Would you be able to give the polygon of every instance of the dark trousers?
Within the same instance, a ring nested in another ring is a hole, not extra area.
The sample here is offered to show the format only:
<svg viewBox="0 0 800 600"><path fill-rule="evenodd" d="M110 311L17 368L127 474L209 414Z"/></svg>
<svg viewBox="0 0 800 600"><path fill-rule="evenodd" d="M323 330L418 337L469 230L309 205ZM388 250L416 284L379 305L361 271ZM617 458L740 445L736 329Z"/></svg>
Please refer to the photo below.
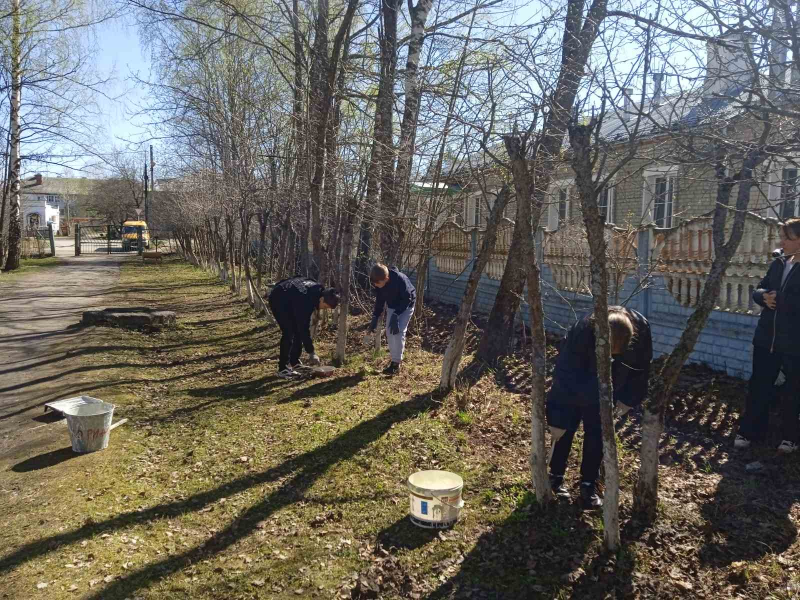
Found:
<svg viewBox="0 0 800 600"><path fill-rule="evenodd" d="M294 320L289 312L284 310L278 303L274 303L270 297L270 307L274 317L281 330L281 334L278 371L286 369L289 364L293 365L297 365L302 351L302 343L299 331Z"/></svg>
<svg viewBox="0 0 800 600"><path fill-rule="evenodd" d="M580 423L583 422L584 434L581 468L581 481L594 483L598 478L603 456L602 432L600 419L599 404L585 406L563 405L547 405L547 417L548 425L552 428L563 429L567 431L554 443L550 464L550 474L556 478L563 478L566 471L567 464L574 436Z"/></svg>
<svg viewBox="0 0 800 600"><path fill-rule="evenodd" d="M782 365L786 379L780 401L780 416L782 425L782 439L798 443L798 416L800 416L800 356L790 355L784 353L772 352L766 348L753 346L753 364L745 410L739 426L739 434L753 441L763 441L767 435L770 401L775 392L774 384Z"/></svg>

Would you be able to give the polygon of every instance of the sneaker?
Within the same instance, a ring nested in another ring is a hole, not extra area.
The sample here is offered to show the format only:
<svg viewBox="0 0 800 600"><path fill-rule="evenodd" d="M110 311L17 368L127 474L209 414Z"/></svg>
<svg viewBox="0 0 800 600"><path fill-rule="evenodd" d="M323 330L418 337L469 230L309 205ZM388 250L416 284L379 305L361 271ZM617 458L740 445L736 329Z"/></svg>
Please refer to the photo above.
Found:
<svg viewBox="0 0 800 600"><path fill-rule="evenodd" d="M383 371L383 375L393 376L399 373L400 369L400 363L391 362Z"/></svg>
<svg viewBox="0 0 800 600"><path fill-rule="evenodd" d="M304 366L302 361L298 359L297 363L291 365L290 364L288 368L292 370L294 370L296 369Z"/></svg>
<svg viewBox="0 0 800 600"><path fill-rule="evenodd" d="M737 434L735 439L734 446L735 449L748 449L751 445L751 441L742 435L741 434Z"/></svg>
<svg viewBox="0 0 800 600"><path fill-rule="evenodd" d="M794 452L798 450L798 444L794 442L787 440L783 440L777 448L778 453L786 454Z"/></svg>
<svg viewBox="0 0 800 600"><path fill-rule="evenodd" d="M277 373L277 377L284 379L294 379L299 376L299 373L290 368L287 368L282 370Z"/></svg>
<svg viewBox="0 0 800 600"><path fill-rule="evenodd" d="M551 474L550 479L551 488L553 492L557 499L569 500L571 497L569 492L566 488L563 483L563 477L555 476Z"/></svg>
<svg viewBox="0 0 800 600"><path fill-rule="evenodd" d="M601 508L603 505L603 501L597 492L595 483L589 482L581 482L580 489L580 497L582 506L584 510L595 510Z"/></svg>

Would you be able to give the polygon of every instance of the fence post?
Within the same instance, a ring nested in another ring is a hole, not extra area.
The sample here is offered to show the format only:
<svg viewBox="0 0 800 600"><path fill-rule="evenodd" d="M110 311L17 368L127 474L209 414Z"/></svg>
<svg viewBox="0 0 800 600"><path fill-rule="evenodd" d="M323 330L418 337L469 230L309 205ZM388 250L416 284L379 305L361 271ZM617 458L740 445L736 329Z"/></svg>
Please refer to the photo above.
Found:
<svg viewBox="0 0 800 600"><path fill-rule="evenodd" d="M143 229L141 226L137 226L137 252L140 257L143 253Z"/></svg>
<svg viewBox="0 0 800 600"><path fill-rule="evenodd" d="M649 319L652 292L650 284L650 248L651 238L653 231L652 227L647 227L638 233L638 276L641 287L639 306L639 311L644 317Z"/></svg>
<svg viewBox="0 0 800 600"><path fill-rule="evenodd" d="M80 223L75 223L75 256L80 256L81 252L81 240Z"/></svg>
<svg viewBox="0 0 800 600"><path fill-rule="evenodd" d="M537 262L541 271L544 265L543 234L544 234L544 227L538 227L534 233L534 241Z"/></svg>
<svg viewBox="0 0 800 600"><path fill-rule="evenodd" d="M55 257L56 256L56 252L54 235L54 231L52 222L48 222L48 231L51 253L51 255Z"/></svg>
<svg viewBox="0 0 800 600"><path fill-rule="evenodd" d="M477 227L472 229L471 234L471 260L473 263L476 261L478 252L477 248L478 240L478 231Z"/></svg>
<svg viewBox="0 0 800 600"><path fill-rule="evenodd" d="M112 227L109 223L109 225L107 225L107 253L110 255L112 251L111 237L112 231Z"/></svg>

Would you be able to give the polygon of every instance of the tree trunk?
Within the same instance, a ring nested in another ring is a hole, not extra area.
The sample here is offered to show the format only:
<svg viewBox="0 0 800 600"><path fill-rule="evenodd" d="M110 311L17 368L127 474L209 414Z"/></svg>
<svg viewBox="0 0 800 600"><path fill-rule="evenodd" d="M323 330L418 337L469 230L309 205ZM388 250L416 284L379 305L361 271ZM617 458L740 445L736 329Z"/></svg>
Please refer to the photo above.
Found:
<svg viewBox="0 0 800 600"><path fill-rule="evenodd" d="M498 292L477 350L476 357L491 366L496 366L498 360L509 352L511 341L514 337L514 318L519 307L526 280L525 255L522 250L525 243L525 236L530 234L530 227L519 226L519 215L517 215L511 243Z"/></svg>
<svg viewBox="0 0 800 600"><path fill-rule="evenodd" d="M404 112L401 126L396 175L394 180L395 186L395 195L399 211L401 206L405 206L408 200L409 180L413 159L421 93L421 87L418 80L418 71L420 58L425 36L425 25L434 0L419 0L416 6L410 8L411 32L409 42L404 84L405 96ZM397 247L401 249L404 245L404 227L397 228Z"/></svg>
<svg viewBox="0 0 800 600"><path fill-rule="evenodd" d="M336 77L340 57L357 5L357 0L349 0L345 13L334 40L330 58L328 54L328 0L318 0L318 17L315 31L314 60L312 67L312 83L315 88L312 95L316 100L312 105L312 111L310 121L313 128L313 159L314 175L311 182L312 241L316 269L312 269L312 276L317 277L325 270L326 251L323 242L322 223L320 209L322 201L322 188L325 171L325 162L326 140Z"/></svg>
<svg viewBox="0 0 800 600"><path fill-rule="evenodd" d="M461 303L459 311L454 323L450 341L444 355L441 377L439 386L440 390L448 390L454 387L464 347L466 329L470 319L481 276L494 250L499 222L510 195L509 187L505 184L498 194L489 218L481 247L468 279L464 296Z"/></svg>
<svg viewBox="0 0 800 600"><path fill-rule="evenodd" d="M21 163L20 150L21 140L20 117L22 82L21 77L21 27L20 0L11 0L12 20L11 51L11 79L10 124L11 152L10 181L8 251L6 262L4 270L11 271L19 268L20 262L22 238L21 223L21 208L20 189Z"/></svg>
<svg viewBox="0 0 800 600"><path fill-rule="evenodd" d="M604 539L607 550L613 552L620 547L619 513L619 468L613 416L613 382L611 376L611 360L610 329L608 321L608 272L606 258L605 217L600 215L597 199L598 195L593 178L592 137L598 122L593 118L588 125L575 125L570 127L570 141L573 152L572 163L590 250L590 268L594 313L595 349L598 374L600 412L603 442L603 456L605 471L605 491L603 508L604 526Z"/></svg>
<svg viewBox="0 0 800 600"><path fill-rule="evenodd" d="M531 378L531 446L530 467L537 500L543 505L553 500L547 469L547 456L545 448L545 397L546 343L540 283L540 272L532 237L532 223L538 224L543 206L540 195L534 195L534 178L528 168L525 145L518 136L505 136L504 142L510 161L518 207L517 222L514 234L519 230L523 241L521 251L527 263L528 296L530 323L532 337Z"/></svg>
<svg viewBox="0 0 800 600"><path fill-rule="evenodd" d="M259 246L257 262L257 277L256 290L262 290L262 275L264 268L266 234L268 213L264 212L258 212L259 230Z"/></svg>
<svg viewBox="0 0 800 600"><path fill-rule="evenodd" d="M767 154L763 145L750 150L745 156L741 170L736 178L725 176L725 166L721 162L716 166L717 176L717 200L713 220L714 257L702 293L678 343L666 360L656 381L655 387L644 403L644 413L639 475L634 494L634 511L647 522L654 522L657 516L658 490L658 446L663 429L665 411L670 394L683 366L695 347L696 342L710 315L719 296L725 272L742 239L751 190L754 184L753 171L765 158ZM724 239L726 222L731 192L738 180L738 188L736 206L730 237L726 244Z"/></svg>
<svg viewBox="0 0 800 600"><path fill-rule="evenodd" d="M362 224L360 233L358 270L361 275L361 285L366 288L369 284L369 269L372 255L373 235L373 226L379 221L378 217L380 213L379 204L379 188L382 160L382 147L379 141L381 122L380 110L376 106L373 129L373 139L370 160L367 170L367 187ZM379 83L378 96L382 93L381 88L384 83L382 79Z"/></svg>
<svg viewBox="0 0 800 600"><path fill-rule="evenodd" d="M397 32L398 12L402 0L384 0L380 3L383 28L380 40L381 82L377 104L377 110L380 114L380 127L375 138L381 146L381 223L381 246L384 263L395 266L397 259L397 200L394 191L394 167L395 153L393 137L393 106L397 59Z"/></svg>
<svg viewBox="0 0 800 600"><path fill-rule="evenodd" d="M525 285L526 273L538 272L529 259L527 249L532 249L532 225L523 221L524 203L533 200L535 205L544 206L544 201L552 176L552 169L544 168L543 161L558 159L578 89L583 76L590 52L606 13L606 0L593 0L584 20L584 0L568 0L562 44L561 64L552 99L548 102L549 114L539 140L534 146L532 160L536 165L535 189L531 184L530 191L533 196L526 197L518 196L518 211L507 262L498 292L478 349L477 358L491 365L496 365L499 358L508 351L508 342L513 336L514 313L518 310L520 299ZM538 228L539 216L534 223ZM527 144L527 135L525 140L518 140Z"/></svg>

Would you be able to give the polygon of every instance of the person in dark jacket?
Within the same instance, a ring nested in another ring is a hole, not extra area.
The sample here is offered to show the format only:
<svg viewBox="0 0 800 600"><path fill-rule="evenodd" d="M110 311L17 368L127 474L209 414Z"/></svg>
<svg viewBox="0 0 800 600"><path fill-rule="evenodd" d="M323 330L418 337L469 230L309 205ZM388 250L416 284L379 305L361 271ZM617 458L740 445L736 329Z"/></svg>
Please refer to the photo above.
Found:
<svg viewBox="0 0 800 600"><path fill-rule="evenodd" d="M395 268L389 268L385 265L378 263L372 267L370 274L370 280L376 291L376 301L372 319L369 328L369 333L374 333L385 306L387 311L386 318L387 324L386 329L387 339L391 356L391 362L382 373L392 376L398 373L403 358L407 329L415 308L416 294L415 288L407 276Z"/></svg>
<svg viewBox="0 0 800 600"><path fill-rule="evenodd" d="M269 295L269 302L272 313L281 330L280 352L279 356L278 377L290 379L299 375L294 368L300 365L300 357L303 347L309 355L311 365L317 365L321 362L316 354L310 332L311 318L315 310L335 309L339 302L338 293L332 288L326 288L321 284L312 279L301 277L295 277L278 282Z"/></svg>
<svg viewBox="0 0 800 600"><path fill-rule="evenodd" d="M551 487L557 497L568 499L570 495L563 483L572 442L579 425L583 421L584 433L580 493L581 501L585 509L599 508L603 505L596 486L602 460L603 450L595 347L594 316L590 314L579 321L569 331L556 360L552 384L547 400L546 415L551 434L552 444L549 462ZM609 309L609 322L611 338L613 394L618 414L623 414L641 403L647 393L652 352L652 340L650 326L645 317L633 310L612 305Z"/></svg>
<svg viewBox="0 0 800 600"><path fill-rule="evenodd" d="M800 219L794 217L781 226L781 247L784 254L774 260L767 273L753 293L753 300L763 308L753 338L753 357L752 372L745 409L734 444L735 448L742 449L749 447L751 443L763 441L767 431L770 399L776 379L782 367L786 380L784 384L786 392L781 395L782 440L777 449L780 453L791 453L798 449L798 417L800 413L800 274L796 265L800 260Z"/></svg>

